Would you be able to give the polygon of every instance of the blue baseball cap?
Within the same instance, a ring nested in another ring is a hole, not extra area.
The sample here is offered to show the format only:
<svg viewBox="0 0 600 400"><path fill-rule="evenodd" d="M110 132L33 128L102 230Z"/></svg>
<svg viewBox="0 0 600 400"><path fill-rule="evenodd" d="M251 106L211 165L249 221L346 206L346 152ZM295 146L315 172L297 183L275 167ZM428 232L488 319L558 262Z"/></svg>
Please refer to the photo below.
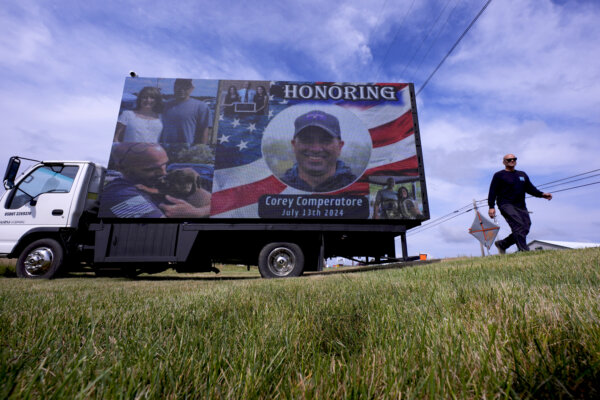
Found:
<svg viewBox="0 0 600 400"><path fill-rule="evenodd" d="M334 116L325 112L318 110L313 110L297 117L294 124L295 126L294 138L303 130L309 127L319 127L331 136L341 140L341 131L338 119Z"/></svg>

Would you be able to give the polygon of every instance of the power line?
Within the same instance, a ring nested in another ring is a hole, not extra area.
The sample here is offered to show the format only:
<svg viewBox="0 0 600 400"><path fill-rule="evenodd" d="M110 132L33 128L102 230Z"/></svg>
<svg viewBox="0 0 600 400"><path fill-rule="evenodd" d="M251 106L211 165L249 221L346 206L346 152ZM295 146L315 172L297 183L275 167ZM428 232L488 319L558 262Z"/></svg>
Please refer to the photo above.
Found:
<svg viewBox="0 0 600 400"><path fill-rule="evenodd" d="M434 22L430 27L426 34L424 36L418 47L415 49L411 56L410 60L408 61L399 75L401 77L412 62L416 55L419 51L431 33L446 9L450 3L451 0L448 0L442 10L437 17Z"/></svg>
<svg viewBox="0 0 600 400"><path fill-rule="evenodd" d="M597 169L593 170L582 173L568 177L545 183L545 184L540 185L537 187L543 187L550 184L566 180L576 177L600 171L600 169Z"/></svg>
<svg viewBox="0 0 600 400"><path fill-rule="evenodd" d="M441 217L435 218L437 219L427 221L426 223L414 228L413 232L419 231L424 228L427 228L431 226L438 225L465 213L472 211L473 209L472 203L464 206L452 212Z"/></svg>
<svg viewBox="0 0 600 400"><path fill-rule="evenodd" d="M447 217L461 211L465 208L471 206L470 204L467 205L462 207L443 216L437 218L433 220L429 220L426 224L422 224L420 227L426 226L431 224L439 220ZM417 229L419 228L414 228Z"/></svg>
<svg viewBox="0 0 600 400"><path fill-rule="evenodd" d="M585 177L571 180L565 181L567 182L557 183L552 185L548 185L543 189L547 189L553 187L560 186L583 180L585 180L593 177L600 176L600 174L594 174Z"/></svg>
<svg viewBox="0 0 600 400"><path fill-rule="evenodd" d="M378 15L376 22L373 28L367 38L367 42L366 43L368 47L372 37L375 33L376 32L381 20L381 17L386 6L388 0L384 0L383 4Z"/></svg>
<svg viewBox="0 0 600 400"><path fill-rule="evenodd" d="M558 190L550 192L551 193L556 193L574 189L584 187L593 185L598 184L600 184L600 181L595 181L597 182L587 183L589 184L580 185L563 189Z"/></svg>
<svg viewBox="0 0 600 400"><path fill-rule="evenodd" d="M425 59L433 48L434 46L437 42L441 34L444 30L444 28L448 23L451 17L458 6L458 2L456 2L453 8L449 14L441 28L425 53L422 57L419 63L415 69L415 71L419 71ZM414 79L409 80L414 82Z"/></svg>
<svg viewBox="0 0 600 400"><path fill-rule="evenodd" d="M430 80L453 51L468 32L474 24L479 18L491 2L493 0L488 0L485 4L469 25L461 35L452 47L434 70L425 81L416 93L416 96L418 96L420 92L424 89Z"/></svg>
<svg viewBox="0 0 600 400"><path fill-rule="evenodd" d="M429 220L425 223L420 226L413 228L417 230L430 225L434 224L436 221L441 220L453 215L454 214L459 213L466 208L471 207L472 207L471 203L466 205L458 209L443 216L437 218L433 220ZM465 211L467 211L467 212L472 210L472 208Z"/></svg>
<svg viewBox="0 0 600 400"><path fill-rule="evenodd" d="M418 227L417 227L413 229L417 231L421 229L425 229L431 226L436 226L456 217L465 213L472 211L472 208L463 211L455 215L450 214L446 216L442 219L438 219L437 222L433 222L428 224L422 225Z"/></svg>
<svg viewBox="0 0 600 400"><path fill-rule="evenodd" d="M432 228L455 218L456 218L473 210L473 208L471 208L459 214L453 216L443 221L440 221L439 223L427 225L421 229L417 230L417 228L414 229L416 230L409 231L406 236L412 236Z"/></svg>
<svg viewBox="0 0 600 400"><path fill-rule="evenodd" d="M416 0L413 0L407 12L404 16L401 23L399 25L390 44L387 49L383 58L382 59L375 75L375 81L378 81L378 77L384 62L386 60L390 50L396 39L401 27L402 27Z"/></svg>

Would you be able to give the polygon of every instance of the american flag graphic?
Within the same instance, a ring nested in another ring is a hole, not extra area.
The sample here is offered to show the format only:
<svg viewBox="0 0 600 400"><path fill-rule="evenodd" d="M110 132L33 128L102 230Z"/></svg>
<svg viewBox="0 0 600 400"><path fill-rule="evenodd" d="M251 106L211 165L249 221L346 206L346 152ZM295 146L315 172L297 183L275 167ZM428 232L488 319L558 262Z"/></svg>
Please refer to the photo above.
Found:
<svg viewBox="0 0 600 400"><path fill-rule="evenodd" d="M211 218L259 218L258 203L262 195L281 195L311 194L286 185L275 176L263 156L261 145L263 134L270 121L287 108L299 104L305 104L307 100L288 100L283 98L282 86L289 82L271 82L268 115L237 115L233 117L219 116L219 123L211 204ZM418 176L418 163L409 84L384 84L396 88L398 101L364 101L324 100L312 101L316 109L320 104L335 105L351 112L363 122L369 133L372 143L372 150L366 169L353 184L338 191L324 195L348 195L369 196L369 177L378 176ZM326 84L311 81L310 84Z"/></svg>

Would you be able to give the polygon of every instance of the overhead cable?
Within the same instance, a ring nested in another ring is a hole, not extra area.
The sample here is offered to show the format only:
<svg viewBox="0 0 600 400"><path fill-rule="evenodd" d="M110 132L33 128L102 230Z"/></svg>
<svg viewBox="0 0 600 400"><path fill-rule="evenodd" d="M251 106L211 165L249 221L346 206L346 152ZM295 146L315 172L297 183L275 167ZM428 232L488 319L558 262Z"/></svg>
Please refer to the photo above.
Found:
<svg viewBox="0 0 600 400"><path fill-rule="evenodd" d="M596 169L594 170L593 170L582 173L568 177L546 183L538 186L539 187L543 187L547 185L566 180L588 174L600 171L600 169Z"/></svg>
<svg viewBox="0 0 600 400"><path fill-rule="evenodd" d="M437 218L436 219L427 221L427 224L430 224L440 219L442 219L453 214L457 213L461 211L465 208L471 206L471 204L467 204L467 205L460 208L445 215Z"/></svg>
<svg viewBox="0 0 600 400"><path fill-rule="evenodd" d="M428 225L424 227L421 229L417 230L417 228L408 232L407 231L407 236L412 236L422 232L446 222L459 216L467 213L473 210L474 209L469 209L459 214L453 216L445 220L435 224Z"/></svg>
<svg viewBox="0 0 600 400"><path fill-rule="evenodd" d="M546 189L550 188L564 185L579 181L588 179L594 177L600 176L600 174L594 174L585 177L571 180L569 180L565 182L557 183L543 187Z"/></svg>
<svg viewBox="0 0 600 400"><path fill-rule="evenodd" d="M556 193L570 190L583 187L589 186L597 184L600 184L600 181L596 181L591 183L580 185L562 189L553 191L549 193Z"/></svg>
<svg viewBox="0 0 600 400"><path fill-rule="evenodd" d="M386 51L384 56L377 69L375 76L377 82L379 74L381 71L381 69L385 61L386 60L390 50L396 39L401 27L403 26L404 22L412 9L413 6L416 0L413 0L408 10L404 16L396 31L392 40Z"/></svg>
<svg viewBox="0 0 600 400"><path fill-rule="evenodd" d="M418 96L420 92L424 89L430 80L457 46L474 24L479 18L491 2L493 0L488 0L479 12L471 22L452 47L440 62L438 65L425 81L416 93L416 96Z"/></svg>
<svg viewBox="0 0 600 400"><path fill-rule="evenodd" d="M366 40L366 45L369 46L369 44L372 38L376 32L381 20L382 15L385 8L388 0L384 0L383 4L380 10L375 23L371 31L367 37Z"/></svg>
<svg viewBox="0 0 600 400"><path fill-rule="evenodd" d="M451 0L448 0L442 10L437 17L427 32L424 36L417 48L412 53L411 57L402 70L399 75L401 77L410 65L414 59L416 55L424 44L427 39L432 32L441 17L450 3Z"/></svg>
<svg viewBox="0 0 600 400"><path fill-rule="evenodd" d="M419 71L424 61L437 42L441 34L444 30L444 28L448 23L451 17L458 6L459 2L456 2L453 8L448 15L445 22L437 33L437 34L434 39L425 53L421 58L420 62L414 70ZM410 79L410 81L414 81L414 77L413 79Z"/></svg>

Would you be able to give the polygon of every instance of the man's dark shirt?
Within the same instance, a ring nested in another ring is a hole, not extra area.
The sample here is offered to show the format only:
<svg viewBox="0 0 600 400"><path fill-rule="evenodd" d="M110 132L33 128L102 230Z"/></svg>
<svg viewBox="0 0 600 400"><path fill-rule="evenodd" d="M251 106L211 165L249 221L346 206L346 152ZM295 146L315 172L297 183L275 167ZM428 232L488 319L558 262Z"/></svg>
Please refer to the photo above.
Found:
<svg viewBox="0 0 600 400"><path fill-rule="evenodd" d="M529 178L525 172L516 170L512 171L501 170L495 173L491 182L488 197L488 202L489 208L493 208L496 201L499 207L505 204L511 204L517 207L526 209L525 200L525 194L527 193L535 197L542 197L542 193L530 182Z"/></svg>
<svg viewBox="0 0 600 400"><path fill-rule="evenodd" d="M351 169L344 164L343 161L338 160L336 166L336 171L334 175L314 188L312 187L305 181L300 178L297 163L291 168L287 170L281 180L288 185L301 190L313 192L328 192L343 188L355 181L357 177L352 173Z"/></svg>

